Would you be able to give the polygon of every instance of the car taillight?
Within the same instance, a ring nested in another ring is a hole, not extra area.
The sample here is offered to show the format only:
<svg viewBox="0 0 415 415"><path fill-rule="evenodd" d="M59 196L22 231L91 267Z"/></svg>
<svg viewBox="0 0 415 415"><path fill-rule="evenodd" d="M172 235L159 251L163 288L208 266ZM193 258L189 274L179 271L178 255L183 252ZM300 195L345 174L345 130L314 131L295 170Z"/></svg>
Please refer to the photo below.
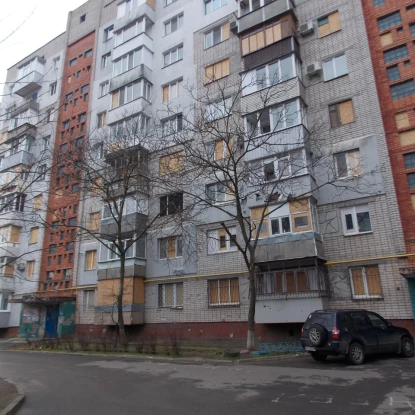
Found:
<svg viewBox="0 0 415 415"><path fill-rule="evenodd" d="M332 330L332 338L333 340L337 340L339 339L340 331L337 327L333 327Z"/></svg>

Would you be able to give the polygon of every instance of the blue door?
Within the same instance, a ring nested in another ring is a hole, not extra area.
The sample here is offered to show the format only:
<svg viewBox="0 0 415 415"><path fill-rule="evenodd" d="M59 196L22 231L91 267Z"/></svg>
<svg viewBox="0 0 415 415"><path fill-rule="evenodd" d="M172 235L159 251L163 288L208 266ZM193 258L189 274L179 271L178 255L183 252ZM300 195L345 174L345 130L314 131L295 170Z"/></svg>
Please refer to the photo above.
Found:
<svg viewBox="0 0 415 415"><path fill-rule="evenodd" d="M57 332L59 313L59 305L55 305L51 306L47 306L46 311L45 335L46 338L56 338L57 336Z"/></svg>

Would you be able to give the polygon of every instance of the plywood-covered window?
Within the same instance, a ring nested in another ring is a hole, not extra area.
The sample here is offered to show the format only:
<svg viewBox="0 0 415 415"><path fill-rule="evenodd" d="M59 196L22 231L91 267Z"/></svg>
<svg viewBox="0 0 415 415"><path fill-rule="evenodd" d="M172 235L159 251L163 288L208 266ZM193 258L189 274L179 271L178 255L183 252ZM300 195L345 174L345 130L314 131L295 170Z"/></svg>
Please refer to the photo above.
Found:
<svg viewBox="0 0 415 415"><path fill-rule="evenodd" d="M401 146L408 146L415 145L415 129L414 129L400 133L399 134L399 135Z"/></svg>
<svg viewBox="0 0 415 415"><path fill-rule="evenodd" d="M318 19L317 23L318 27L318 34L320 38L324 37L330 34L338 31L341 30L340 17L339 12L337 11L335 12L330 14L326 16L319 19Z"/></svg>
<svg viewBox="0 0 415 415"><path fill-rule="evenodd" d="M88 229L88 230L93 231L99 230L100 220L100 212L93 212L89 214Z"/></svg>
<svg viewBox="0 0 415 415"><path fill-rule="evenodd" d="M332 128L340 127L341 126L355 121L355 117L354 112L352 100L347 100L342 102L334 104L329 106L330 122Z"/></svg>
<svg viewBox="0 0 415 415"><path fill-rule="evenodd" d="M159 239L159 259L170 259L178 257L182 257L182 240L181 236L177 236L173 237Z"/></svg>
<svg viewBox="0 0 415 415"><path fill-rule="evenodd" d="M27 278L32 278L34 274L35 262L36 261L27 261L27 269L26 267L27 273Z"/></svg>
<svg viewBox="0 0 415 415"><path fill-rule="evenodd" d="M362 169L360 153L361 152L357 149L352 150L345 152L339 153L334 155L337 177L344 178L354 176L360 176L362 173Z"/></svg>
<svg viewBox="0 0 415 415"><path fill-rule="evenodd" d="M85 270L91 270L96 269L97 263L97 250L89 250L91 251L86 251L85 256Z"/></svg>
<svg viewBox="0 0 415 415"><path fill-rule="evenodd" d="M372 266L358 267L354 268L350 268L350 273L352 293L354 299L375 298L382 298L382 291L380 278L379 269L377 265Z"/></svg>
<svg viewBox="0 0 415 415"><path fill-rule="evenodd" d="M208 240L208 254L214 254L228 252L237 250L236 243L235 244L236 236L236 226L228 227L228 231L233 236L229 236L225 229L211 230L207 232Z"/></svg>
<svg viewBox="0 0 415 415"><path fill-rule="evenodd" d="M161 157L159 163L159 171L161 176L165 175L179 172L184 169L184 151L180 151L173 154L166 155Z"/></svg>
<svg viewBox="0 0 415 415"><path fill-rule="evenodd" d="M227 279L223 279L213 280L208 281L209 291L209 306L218 306L239 305L240 301L239 288L239 282L238 278L231 278Z"/></svg>
<svg viewBox="0 0 415 415"><path fill-rule="evenodd" d="M268 207L257 207L251 209L251 217L252 231L254 239L259 233L259 238L264 238L270 236L269 223L269 214ZM261 221L262 217L263 219L262 224Z"/></svg>
<svg viewBox="0 0 415 415"><path fill-rule="evenodd" d="M206 149L210 160L215 161L224 159L228 157L232 151L232 141L227 142L224 140L217 140L206 145Z"/></svg>
<svg viewBox="0 0 415 415"><path fill-rule="evenodd" d="M37 227L35 227L30 229L29 243L32 244L36 243L38 242L38 238L39 228Z"/></svg>
<svg viewBox="0 0 415 415"><path fill-rule="evenodd" d="M403 112L396 113L395 116L396 125L398 129L406 128L410 126L409 117L409 115L407 111L403 111Z"/></svg>
<svg viewBox="0 0 415 415"><path fill-rule="evenodd" d="M387 32L389 33L382 34L380 37L381 46L384 47L392 44L393 43L393 39L392 34L391 32Z"/></svg>
<svg viewBox="0 0 415 415"><path fill-rule="evenodd" d="M205 84L218 80L230 74L230 62L229 58L224 60L216 63L205 68Z"/></svg>

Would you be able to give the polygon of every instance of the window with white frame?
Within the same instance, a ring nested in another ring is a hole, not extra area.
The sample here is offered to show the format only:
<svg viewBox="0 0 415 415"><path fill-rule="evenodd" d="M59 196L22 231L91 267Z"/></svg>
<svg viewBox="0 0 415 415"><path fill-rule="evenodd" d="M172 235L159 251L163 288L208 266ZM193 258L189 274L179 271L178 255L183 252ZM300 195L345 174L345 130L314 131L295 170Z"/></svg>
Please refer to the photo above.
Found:
<svg viewBox="0 0 415 415"><path fill-rule="evenodd" d="M50 94L51 96L56 94L57 90L57 82L54 82L50 84Z"/></svg>
<svg viewBox="0 0 415 415"><path fill-rule="evenodd" d="M224 140L218 140L206 144L206 152L208 156L210 161L215 161L222 160L230 156L231 152L232 154L233 143L231 139L227 142Z"/></svg>
<svg viewBox="0 0 415 415"><path fill-rule="evenodd" d="M182 257L183 253L182 236L173 236L175 237L163 238L159 239L159 259L170 259L175 258Z"/></svg>
<svg viewBox="0 0 415 415"><path fill-rule="evenodd" d="M173 49L163 54L164 58L164 66L167 66L176 62L182 59L183 59L183 45L179 45Z"/></svg>
<svg viewBox="0 0 415 415"><path fill-rule="evenodd" d="M377 265L370 265L372 266L357 267L349 268L353 299L382 298L382 290L380 278L379 269Z"/></svg>
<svg viewBox="0 0 415 415"><path fill-rule="evenodd" d="M324 80L327 81L340 77L344 75L348 74L347 59L345 53L340 55L324 61L323 64Z"/></svg>
<svg viewBox="0 0 415 415"><path fill-rule="evenodd" d="M183 307L183 285L182 281L177 283L161 284L158 285L158 304L159 308L168 307Z"/></svg>
<svg viewBox="0 0 415 415"><path fill-rule="evenodd" d="M104 42L105 42L113 38L114 33L113 32L114 26L112 25L105 29L104 30Z"/></svg>
<svg viewBox="0 0 415 415"><path fill-rule="evenodd" d="M146 19L147 18L143 17L133 23L125 27L121 30L116 32L115 35L115 46L118 46L124 43L145 31L146 23Z"/></svg>
<svg viewBox="0 0 415 415"><path fill-rule="evenodd" d="M95 303L95 290L84 290L83 293L83 311L86 312L94 311Z"/></svg>
<svg viewBox="0 0 415 415"><path fill-rule="evenodd" d="M116 123L110 125L110 139L114 142L118 141L125 136L132 137L137 134L144 133L148 129L150 118L143 114L139 114L134 116Z"/></svg>
<svg viewBox="0 0 415 415"><path fill-rule="evenodd" d="M1 292L3 293L0 293L0 312L3 311L9 311L10 309L10 305L9 301L11 294L5 292Z"/></svg>
<svg viewBox="0 0 415 415"><path fill-rule="evenodd" d="M214 28L210 30L204 34L204 48L206 49L216 45L228 39L229 39L230 33L230 25L231 24L227 23L226 24Z"/></svg>
<svg viewBox="0 0 415 415"><path fill-rule="evenodd" d="M163 86L163 102L168 102L168 101L176 98L183 95L183 89L182 84L183 80L179 79L167 85Z"/></svg>
<svg viewBox="0 0 415 415"><path fill-rule="evenodd" d="M341 209L341 214L343 226L344 234L347 235L351 235L372 232L371 220L370 218L369 205L360 205L347 208Z"/></svg>
<svg viewBox="0 0 415 415"><path fill-rule="evenodd" d="M172 215L183 212L183 193L171 193L171 194L160 197L160 216Z"/></svg>
<svg viewBox="0 0 415 415"><path fill-rule="evenodd" d="M111 61L111 52L107 53L102 56L101 64L101 68L103 69L109 66L109 65Z"/></svg>
<svg viewBox="0 0 415 415"><path fill-rule="evenodd" d="M117 218L120 213L123 216L138 212L138 213L147 214L148 208L148 202L146 198L140 199L131 197L127 197L123 200L119 199L119 200L108 203L105 204L102 210L102 219ZM124 202L122 213L121 210L121 203Z"/></svg>
<svg viewBox="0 0 415 415"><path fill-rule="evenodd" d="M358 176L362 174L362 171L360 155L360 151L358 150L352 150L340 153L334 155L335 159L336 171L338 178L345 178L354 176Z"/></svg>
<svg viewBox="0 0 415 415"><path fill-rule="evenodd" d="M182 131L183 124L182 115L183 114L178 114L173 117L167 118L169 119L162 120L161 124L162 132L162 136L165 137L172 134Z"/></svg>
<svg viewBox="0 0 415 415"><path fill-rule="evenodd" d="M181 28L182 28L184 19L184 15L183 12L164 23L164 35L168 35L176 31Z"/></svg>
<svg viewBox="0 0 415 415"><path fill-rule="evenodd" d="M210 280L208 281L209 293L209 306L224 306L239 305L240 301L239 286L239 282L238 278L224 278L226 279Z"/></svg>
<svg viewBox="0 0 415 415"><path fill-rule="evenodd" d="M113 75L114 77L126 72L134 68L143 63L143 47L141 47L129 53L114 61L113 66Z"/></svg>
<svg viewBox="0 0 415 415"><path fill-rule="evenodd" d="M227 0L204 0L205 11L205 15L206 15L226 5L227 5Z"/></svg>
<svg viewBox="0 0 415 415"><path fill-rule="evenodd" d="M235 242L236 238L236 226L231 226L233 227L228 227L228 232L232 235L231 238L225 229L208 230L207 234L208 242L208 254L215 254L227 252L236 251L237 247Z"/></svg>
<svg viewBox="0 0 415 415"><path fill-rule="evenodd" d="M145 239L140 237L135 243L133 239L127 239L122 241L123 250L124 250L126 259L135 257L138 258L145 258ZM121 254L118 248L118 243L111 242L101 243L100 262L113 261L119 259Z"/></svg>
<svg viewBox="0 0 415 415"><path fill-rule="evenodd" d="M109 90L109 81L105 81L99 85L100 97L102 97L108 94Z"/></svg>
<svg viewBox="0 0 415 415"><path fill-rule="evenodd" d="M128 103L142 97L146 99L146 100L150 100L151 96L151 91L152 87L150 83L146 80L140 79L139 81L129 84L125 86L118 90L112 92L112 109L116 108L120 106Z"/></svg>
<svg viewBox="0 0 415 415"><path fill-rule="evenodd" d="M288 80L296 76L300 76L301 72L300 64L294 54L291 55L245 73L242 77L242 92L244 96L254 92Z"/></svg>
<svg viewBox="0 0 415 415"><path fill-rule="evenodd" d="M206 195L207 199L210 203L217 204L233 201L235 197L235 193L232 189L231 183L223 182L220 182L212 184L206 186Z"/></svg>
<svg viewBox="0 0 415 415"><path fill-rule="evenodd" d="M106 126L106 116L107 114L104 110L104 112L97 114L97 128L101 128L105 126Z"/></svg>
<svg viewBox="0 0 415 415"><path fill-rule="evenodd" d="M119 6L118 7L117 12L117 19L119 19L124 16L126 15L141 5L145 3L145 0L127 0L117 5Z"/></svg>
<svg viewBox="0 0 415 415"><path fill-rule="evenodd" d="M256 10L270 3L275 0L245 0L244 5L243 9L241 4L240 11L240 15L244 15L251 12Z"/></svg>
<svg viewBox="0 0 415 415"><path fill-rule="evenodd" d="M214 103L208 104L205 109L205 122L207 123L222 118L227 117L231 115L231 110L233 102L231 97L230 97L220 101Z"/></svg>

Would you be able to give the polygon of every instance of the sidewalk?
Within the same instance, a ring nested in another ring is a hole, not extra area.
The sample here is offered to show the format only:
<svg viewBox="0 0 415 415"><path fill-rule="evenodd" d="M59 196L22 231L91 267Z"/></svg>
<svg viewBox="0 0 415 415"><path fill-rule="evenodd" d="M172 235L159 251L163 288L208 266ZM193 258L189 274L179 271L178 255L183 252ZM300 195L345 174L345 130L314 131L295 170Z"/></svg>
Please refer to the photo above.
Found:
<svg viewBox="0 0 415 415"><path fill-rule="evenodd" d="M0 415L10 415L15 413L22 404L24 400L25 396L22 390L16 385L12 382L8 380L0 378Z"/></svg>

